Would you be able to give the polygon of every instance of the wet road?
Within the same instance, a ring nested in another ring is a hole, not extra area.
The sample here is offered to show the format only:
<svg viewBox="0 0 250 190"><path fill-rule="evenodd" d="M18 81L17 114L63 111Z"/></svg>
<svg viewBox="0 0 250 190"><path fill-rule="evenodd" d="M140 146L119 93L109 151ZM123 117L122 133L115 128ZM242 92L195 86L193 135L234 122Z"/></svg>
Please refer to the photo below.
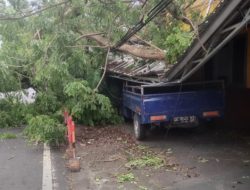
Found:
<svg viewBox="0 0 250 190"><path fill-rule="evenodd" d="M17 138L13 139L0 140L0 190L47 190L50 185L54 190L58 189L63 190L69 189L67 185L66 178L66 170L64 166L64 161L62 157L63 153L57 150L52 150L50 155L51 155L47 162L51 164L48 172L45 171L46 169L45 165L49 165L44 161L44 150L43 145L34 146L28 144L22 136L22 129L1 129L0 133L12 133L17 135ZM49 173L51 178L51 184L48 186L43 184L48 182L45 178L43 174L44 172Z"/></svg>

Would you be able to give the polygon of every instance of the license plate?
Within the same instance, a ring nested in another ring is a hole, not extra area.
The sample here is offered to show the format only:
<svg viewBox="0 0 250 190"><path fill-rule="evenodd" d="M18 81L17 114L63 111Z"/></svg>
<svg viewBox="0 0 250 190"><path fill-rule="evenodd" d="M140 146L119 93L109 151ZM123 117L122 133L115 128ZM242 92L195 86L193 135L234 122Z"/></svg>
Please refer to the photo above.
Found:
<svg viewBox="0 0 250 190"><path fill-rule="evenodd" d="M195 116L182 116L178 117L174 117L173 119L173 123L176 124L181 124L196 123L197 121L197 117Z"/></svg>

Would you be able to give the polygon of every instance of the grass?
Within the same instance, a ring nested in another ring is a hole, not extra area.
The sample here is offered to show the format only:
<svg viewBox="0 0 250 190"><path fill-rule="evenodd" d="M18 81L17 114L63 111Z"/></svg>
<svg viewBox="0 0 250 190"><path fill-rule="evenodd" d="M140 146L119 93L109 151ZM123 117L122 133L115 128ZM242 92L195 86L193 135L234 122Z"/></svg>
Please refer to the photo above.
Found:
<svg viewBox="0 0 250 190"><path fill-rule="evenodd" d="M143 157L135 159L132 160L128 162L125 166L129 168L142 168L147 166L152 167L159 168L164 165L164 160L158 157L154 156L143 156Z"/></svg>
<svg viewBox="0 0 250 190"><path fill-rule="evenodd" d="M1 140L6 139L13 139L17 138L17 135L16 134L8 133L2 133L0 134L0 138Z"/></svg>
<svg viewBox="0 0 250 190"><path fill-rule="evenodd" d="M133 173L128 173L126 174L122 174L118 176L117 177L118 182L121 183L134 181L135 178Z"/></svg>
<svg viewBox="0 0 250 190"><path fill-rule="evenodd" d="M138 145L138 149L142 150L146 150L147 148L147 147L142 145Z"/></svg>

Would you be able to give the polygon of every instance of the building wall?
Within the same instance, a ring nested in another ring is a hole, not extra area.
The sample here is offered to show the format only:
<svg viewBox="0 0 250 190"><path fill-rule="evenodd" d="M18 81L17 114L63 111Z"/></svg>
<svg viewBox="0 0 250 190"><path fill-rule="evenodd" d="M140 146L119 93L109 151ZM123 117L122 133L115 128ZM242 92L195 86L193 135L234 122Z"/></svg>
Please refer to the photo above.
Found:
<svg viewBox="0 0 250 190"><path fill-rule="evenodd" d="M248 28L248 42L247 57L247 83L246 81L247 85L247 88L250 89L250 28Z"/></svg>
<svg viewBox="0 0 250 190"><path fill-rule="evenodd" d="M233 45L234 44L230 43L217 54L211 61L214 67L213 70L212 75L214 76L211 78L218 80L224 80L226 84L227 85L231 84L233 81L232 73L233 59L234 54Z"/></svg>
<svg viewBox="0 0 250 190"><path fill-rule="evenodd" d="M250 126L250 78L250 30L249 29L247 33L243 32L238 36L234 39L217 54L212 60L214 64L213 69L213 79L217 79L224 78L226 83L226 99L225 120L225 124L234 128L249 128Z"/></svg>

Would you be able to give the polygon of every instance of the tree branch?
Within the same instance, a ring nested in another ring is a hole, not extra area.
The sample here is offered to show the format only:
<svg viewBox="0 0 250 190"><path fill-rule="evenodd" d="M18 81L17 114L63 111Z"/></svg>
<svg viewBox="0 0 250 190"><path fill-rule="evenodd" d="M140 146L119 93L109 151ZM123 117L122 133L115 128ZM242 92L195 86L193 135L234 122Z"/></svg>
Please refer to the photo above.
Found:
<svg viewBox="0 0 250 190"><path fill-rule="evenodd" d="M10 17L0 17L0 21L7 20L18 20L28 17L38 14L49 9L65 4L71 1L69 0L62 2L46 7L40 9L34 12L32 11L29 12L24 14L25 15Z"/></svg>
<svg viewBox="0 0 250 190"><path fill-rule="evenodd" d="M106 57L104 69L102 76L95 89L94 90L95 92L98 91L99 87L101 84L105 76L107 68L108 63L108 59L110 50L110 47L109 47L107 52Z"/></svg>
<svg viewBox="0 0 250 190"><path fill-rule="evenodd" d="M87 48L85 47L89 48L87 47L92 48L100 48L105 49L109 47L107 46L102 46L88 45L76 45L74 46L66 46L64 47L71 48Z"/></svg>
<svg viewBox="0 0 250 190"><path fill-rule="evenodd" d="M192 21L187 17L183 16L183 19L187 20L185 21L188 22L194 31L197 38L203 50L207 53L208 53L208 52L204 45L201 41L199 33L198 27L195 27Z"/></svg>
<svg viewBox="0 0 250 190"><path fill-rule="evenodd" d="M139 36L135 34L135 37L140 40L144 42L146 44L164 53L164 51L155 45L143 39Z"/></svg>
<svg viewBox="0 0 250 190"><path fill-rule="evenodd" d="M100 32L98 33L93 33L82 35L75 40L76 41L80 40L80 39L89 37L99 35L105 34L105 32Z"/></svg>

